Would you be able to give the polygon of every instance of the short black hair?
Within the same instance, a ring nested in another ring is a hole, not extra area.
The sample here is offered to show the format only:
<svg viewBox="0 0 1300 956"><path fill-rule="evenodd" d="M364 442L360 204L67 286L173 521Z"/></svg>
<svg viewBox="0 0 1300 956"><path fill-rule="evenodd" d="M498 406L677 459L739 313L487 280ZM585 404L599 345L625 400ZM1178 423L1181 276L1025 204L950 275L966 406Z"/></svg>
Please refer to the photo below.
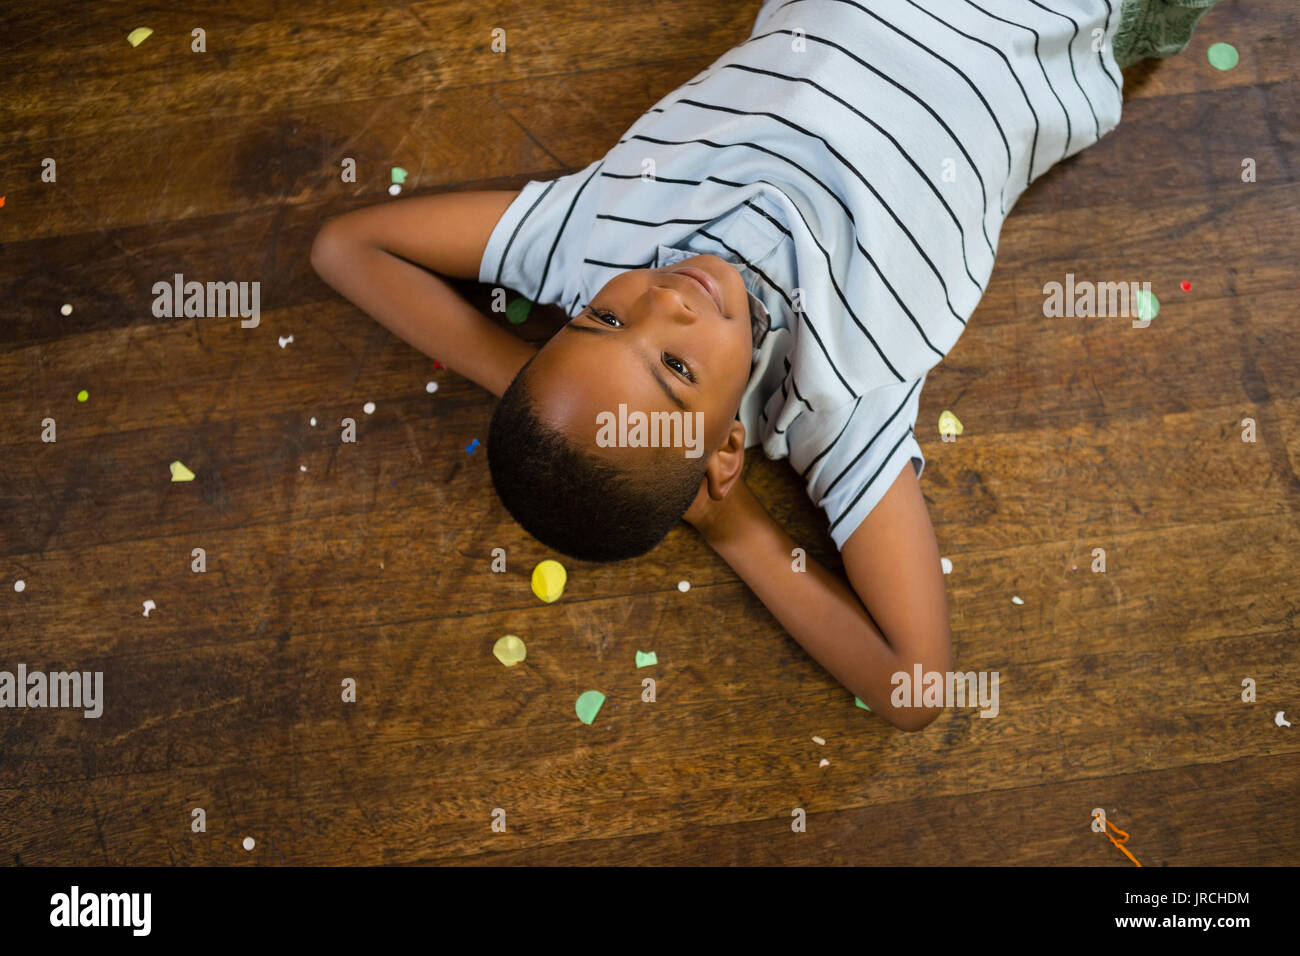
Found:
<svg viewBox="0 0 1300 956"><path fill-rule="evenodd" d="M644 555L660 543L682 518L694 500L705 471L707 455L692 459L665 453L629 471L579 445L538 418L529 385L530 359L515 377L492 412L487 442L490 476L498 496L512 517L530 534L548 548L575 559L596 562L614 562Z"/></svg>

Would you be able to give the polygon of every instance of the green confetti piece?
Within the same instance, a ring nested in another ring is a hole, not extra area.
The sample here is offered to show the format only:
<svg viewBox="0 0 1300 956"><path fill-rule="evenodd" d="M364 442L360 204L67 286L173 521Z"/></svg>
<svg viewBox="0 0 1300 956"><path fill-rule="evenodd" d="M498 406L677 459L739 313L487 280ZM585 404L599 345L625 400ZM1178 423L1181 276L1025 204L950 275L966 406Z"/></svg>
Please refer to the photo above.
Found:
<svg viewBox="0 0 1300 956"><path fill-rule="evenodd" d="M151 28L142 27L134 29L127 35L127 39L131 46L137 47L154 32Z"/></svg>
<svg viewBox="0 0 1300 956"><path fill-rule="evenodd" d="M656 652L645 653L637 651L635 655L637 669L647 666L657 665L658 663Z"/></svg>
<svg viewBox="0 0 1300 956"><path fill-rule="evenodd" d="M864 709L870 712L871 708L867 705L860 699L855 696L854 700L857 707Z"/></svg>
<svg viewBox="0 0 1300 956"><path fill-rule="evenodd" d="M406 170L400 167L393 167L391 170L391 178L393 183L400 184L405 184L408 175Z"/></svg>
<svg viewBox="0 0 1300 956"><path fill-rule="evenodd" d="M1136 305L1138 318L1145 321L1152 320L1159 312L1159 302L1154 294L1146 290L1138 290L1136 297Z"/></svg>
<svg viewBox="0 0 1300 956"><path fill-rule="evenodd" d="M1239 63L1239 53L1231 44L1220 42L1212 44L1208 49L1207 56L1210 65L1224 72L1233 68Z"/></svg>
<svg viewBox="0 0 1300 956"><path fill-rule="evenodd" d="M508 304L506 312L508 321L512 324L517 325L521 324L526 321L531 308L532 303L530 300L521 297L514 300Z"/></svg>
<svg viewBox="0 0 1300 956"><path fill-rule="evenodd" d="M77 402L86 402L89 397L88 391L83 389L78 392L77 397Z"/></svg>
<svg viewBox="0 0 1300 956"><path fill-rule="evenodd" d="M575 710L578 717L584 724L591 725L606 699L602 693L594 690L587 690L576 699Z"/></svg>

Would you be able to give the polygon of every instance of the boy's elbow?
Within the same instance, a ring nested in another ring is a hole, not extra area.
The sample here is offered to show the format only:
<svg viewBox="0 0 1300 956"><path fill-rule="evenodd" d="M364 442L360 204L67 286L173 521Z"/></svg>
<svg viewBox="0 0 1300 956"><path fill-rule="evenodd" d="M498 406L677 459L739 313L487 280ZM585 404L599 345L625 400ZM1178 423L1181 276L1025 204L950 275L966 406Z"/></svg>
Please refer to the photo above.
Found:
<svg viewBox="0 0 1300 956"><path fill-rule="evenodd" d="M934 722L941 712L941 708L913 708L902 714L900 719L894 724L898 729L908 732L916 732L924 729Z"/></svg>
<svg viewBox="0 0 1300 956"><path fill-rule="evenodd" d="M336 220L330 220L318 231L311 247L310 260L312 267L319 277L327 281L331 275L335 274L340 264L344 259L344 251L347 243L345 233Z"/></svg>

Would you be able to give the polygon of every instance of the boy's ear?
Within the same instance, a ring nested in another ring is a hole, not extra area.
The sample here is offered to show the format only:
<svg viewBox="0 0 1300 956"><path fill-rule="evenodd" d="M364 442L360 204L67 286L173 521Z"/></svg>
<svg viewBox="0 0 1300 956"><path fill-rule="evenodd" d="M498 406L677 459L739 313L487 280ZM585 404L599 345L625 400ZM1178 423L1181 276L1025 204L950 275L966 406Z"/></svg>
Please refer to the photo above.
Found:
<svg viewBox="0 0 1300 956"><path fill-rule="evenodd" d="M711 500L720 501L727 495L733 485L742 475L744 462L745 428L742 422L737 419L732 422L730 430L723 444L710 456L704 477L708 485L708 493Z"/></svg>

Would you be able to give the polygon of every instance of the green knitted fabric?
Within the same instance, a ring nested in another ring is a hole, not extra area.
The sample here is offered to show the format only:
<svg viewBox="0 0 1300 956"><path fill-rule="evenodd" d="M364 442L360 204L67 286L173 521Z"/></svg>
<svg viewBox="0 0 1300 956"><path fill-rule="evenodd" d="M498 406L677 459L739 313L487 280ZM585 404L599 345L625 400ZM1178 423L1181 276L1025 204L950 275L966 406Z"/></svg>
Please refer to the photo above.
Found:
<svg viewBox="0 0 1300 956"><path fill-rule="evenodd" d="M1162 58L1176 55L1185 49L1199 20L1219 0L1123 0L1119 26L1113 40L1113 51L1117 64L1122 68L1144 58Z"/></svg>

